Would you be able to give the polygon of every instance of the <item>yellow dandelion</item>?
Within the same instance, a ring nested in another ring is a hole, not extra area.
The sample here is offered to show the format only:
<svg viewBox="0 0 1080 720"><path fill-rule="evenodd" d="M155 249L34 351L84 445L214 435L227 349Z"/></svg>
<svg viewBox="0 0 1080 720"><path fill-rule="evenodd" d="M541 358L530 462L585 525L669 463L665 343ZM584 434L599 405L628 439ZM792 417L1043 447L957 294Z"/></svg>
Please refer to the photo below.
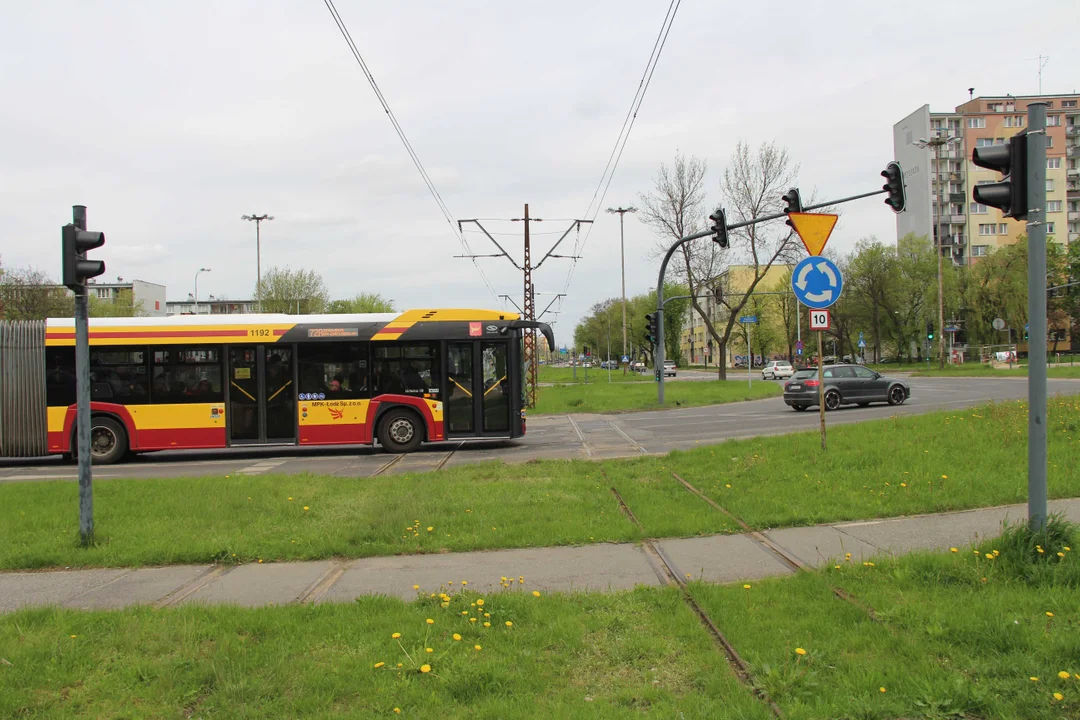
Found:
<svg viewBox="0 0 1080 720"><path fill-rule="evenodd" d="M795 653L801 656L805 655L808 653L807 652L804 648L798 647L796 648L795 649Z"/></svg>
<svg viewBox="0 0 1080 720"><path fill-rule="evenodd" d="M1071 551L1071 549L1069 546L1065 546L1063 549L1067 552Z"/></svg>
<svg viewBox="0 0 1080 720"><path fill-rule="evenodd" d="M460 634L454 633L452 637L455 641L459 641L463 638Z"/></svg>
<svg viewBox="0 0 1080 720"><path fill-rule="evenodd" d="M1057 555L1058 557L1062 558L1065 556L1064 553L1065 552L1058 552Z"/></svg>
<svg viewBox="0 0 1080 720"><path fill-rule="evenodd" d="M841 567L840 565L835 565L834 568L838 570L842 568Z"/></svg>
<svg viewBox="0 0 1080 720"><path fill-rule="evenodd" d="M469 611L465 610L464 609L461 613L462 616L467 616L469 613Z"/></svg>
<svg viewBox="0 0 1080 720"><path fill-rule="evenodd" d="M427 526L427 531L429 532L433 532L434 528L433 526L429 526L428 528Z"/></svg>
<svg viewBox="0 0 1080 720"><path fill-rule="evenodd" d="M425 648L425 652L429 653L433 653L434 652L433 648Z"/></svg>
<svg viewBox="0 0 1080 720"><path fill-rule="evenodd" d="M303 506L303 510L306 511L310 510L309 509L309 506Z"/></svg>
<svg viewBox="0 0 1080 720"><path fill-rule="evenodd" d="M1039 680L1039 678L1034 676L1030 676L1029 679L1032 682L1038 682Z"/></svg>
<svg viewBox="0 0 1080 720"><path fill-rule="evenodd" d="M483 607L484 603L484 601L483 599L479 599L476 601L476 605L479 607Z"/></svg>
<svg viewBox="0 0 1080 720"><path fill-rule="evenodd" d="M471 619L470 617L470 622L473 623L477 622L477 618L473 617Z"/></svg>
<svg viewBox="0 0 1080 720"><path fill-rule="evenodd" d="M420 668L420 672L423 673L430 673L431 669L430 665L426 664L423 664Z"/></svg>
<svg viewBox="0 0 1080 720"><path fill-rule="evenodd" d="M745 589L751 589L751 585L749 584L744 584L743 587Z"/></svg>
<svg viewBox="0 0 1080 720"><path fill-rule="evenodd" d="M1065 671L1060 671L1058 674L1059 678L1068 680L1071 676L1069 672Z"/></svg>
<svg viewBox="0 0 1080 720"><path fill-rule="evenodd" d="M428 618L427 620L426 618L426 623L430 625L434 624L434 620L430 618Z"/></svg>
<svg viewBox="0 0 1080 720"><path fill-rule="evenodd" d="M475 651L480 651L482 648L479 644L475 645L474 646Z"/></svg>
<svg viewBox="0 0 1080 720"><path fill-rule="evenodd" d="M287 497L288 501L292 501L293 499L293 497Z"/></svg>
<svg viewBox="0 0 1080 720"><path fill-rule="evenodd" d="M490 618L492 614L485 612L484 615L485 618Z"/></svg>
<svg viewBox="0 0 1080 720"><path fill-rule="evenodd" d="M949 552L956 553L958 552L958 549L955 547L951 547Z"/></svg>
<svg viewBox="0 0 1080 720"><path fill-rule="evenodd" d="M540 597L541 595L542 594L538 591L534 590L531 594L535 597Z"/></svg>
<svg viewBox="0 0 1080 720"><path fill-rule="evenodd" d="M1063 700L1064 697L1062 693L1058 692L1053 692L1053 696L1055 700L1059 701Z"/></svg>
<svg viewBox="0 0 1080 720"><path fill-rule="evenodd" d="M1054 617L1054 613L1049 611L1046 611L1046 616L1052 618Z"/></svg>
<svg viewBox="0 0 1080 720"><path fill-rule="evenodd" d="M413 587L414 590L419 590L420 588L421 587L417 584L414 584Z"/></svg>
<svg viewBox="0 0 1080 720"><path fill-rule="evenodd" d="M1000 551L996 550L993 550L993 555L996 557L1000 556Z"/></svg>
<svg viewBox="0 0 1080 720"><path fill-rule="evenodd" d="M386 664L385 663L380 661L374 665L374 668L380 668L384 666Z"/></svg>
<svg viewBox="0 0 1080 720"><path fill-rule="evenodd" d="M732 487L731 484L725 484L725 486L728 490L729 489Z"/></svg>
<svg viewBox="0 0 1080 720"><path fill-rule="evenodd" d="M395 707L394 706L393 711L395 714L399 714L401 713L401 709L399 707Z"/></svg>
<svg viewBox="0 0 1080 720"><path fill-rule="evenodd" d="M519 584L523 584L524 583L524 579L523 576L519 576Z"/></svg>
<svg viewBox="0 0 1080 720"><path fill-rule="evenodd" d="M506 621L505 624L505 626L509 628L513 626L513 623L510 621Z"/></svg>
<svg viewBox="0 0 1080 720"><path fill-rule="evenodd" d="M995 556L991 553L986 553L985 556L986 559L993 560Z"/></svg>
<svg viewBox="0 0 1080 720"><path fill-rule="evenodd" d="M72 639L78 638L77 637L77 635L74 635L74 634L69 637Z"/></svg>
<svg viewBox="0 0 1080 720"><path fill-rule="evenodd" d="M468 582L464 580L462 582L461 580L461 585L464 586L468 584Z"/></svg>
<svg viewBox="0 0 1080 720"><path fill-rule="evenodd" d="M886 688L884 687L879 687L879 691L880 693L884 693L886 692Z"/></svg>
<svg viewBox="0 0 1080 720"><path fill-rule="evenodd" d="M445 601L444 601L440 603L440 606L445 609L449 607L449 602Z"/></svg>
<svg viewBox="0 0 1080 720"><path fill-rule="evenodd" d="M901 485L899 486L907 488L907 484L904 482L903 482L899 484Z"/></svg>
<svg viewBox="0 0 1080 720"><path fill-rule="evenodd" d="M401 634L400 632L396 632L391 635L392 639L397 639L401 638Z"/></svg>
<svg viewBox="0 0 1080 720"><path fill-rule="evenodd" d="M484 622L483 625L485 628L489 628L491 627L491 623L489 622Z"/></svg>

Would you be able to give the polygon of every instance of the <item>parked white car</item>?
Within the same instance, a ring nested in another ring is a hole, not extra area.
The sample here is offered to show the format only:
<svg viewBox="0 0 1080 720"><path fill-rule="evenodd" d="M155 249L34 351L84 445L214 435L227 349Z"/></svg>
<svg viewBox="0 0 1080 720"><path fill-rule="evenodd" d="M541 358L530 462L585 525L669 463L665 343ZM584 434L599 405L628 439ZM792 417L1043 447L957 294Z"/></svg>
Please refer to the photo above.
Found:
<svg viewBox="0 0 1080 720"><path fill-rule="evenodd" d="M762 370L762 379L784 379L789 378L794 374L794 370L791 364L787 361L769 361Z"/></svg>

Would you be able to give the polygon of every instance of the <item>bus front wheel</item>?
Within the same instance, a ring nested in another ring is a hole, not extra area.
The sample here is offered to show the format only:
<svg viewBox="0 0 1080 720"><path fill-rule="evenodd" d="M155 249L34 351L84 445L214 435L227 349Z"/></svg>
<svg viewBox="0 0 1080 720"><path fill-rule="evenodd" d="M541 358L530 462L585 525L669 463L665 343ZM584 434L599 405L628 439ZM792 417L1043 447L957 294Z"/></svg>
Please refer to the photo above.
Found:
<svg viewBox="0 0 1080 720"><path fill-rule="evenodd" d="M402 409L393 409L386 413L379 423L378 438L383 448L389 452L396 453L406 453L414 451L419 447L423 440L423 429L419 417L413 411Z"/></svg>

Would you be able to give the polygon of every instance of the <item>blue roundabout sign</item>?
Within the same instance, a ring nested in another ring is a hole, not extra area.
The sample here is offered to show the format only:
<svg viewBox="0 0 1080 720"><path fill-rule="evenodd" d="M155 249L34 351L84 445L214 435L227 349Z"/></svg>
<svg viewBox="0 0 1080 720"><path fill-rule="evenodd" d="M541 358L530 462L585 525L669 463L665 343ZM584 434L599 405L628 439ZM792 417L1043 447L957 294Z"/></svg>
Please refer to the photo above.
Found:
<svg viewBox="0 0 1080 720"><path fill-rule="evenodd" d="M832 306L840 297L843 287L843 279L839 268L831 261L821 256L811 256L798 263L792 272L792 289L798 300L807 307L814 309L825 309Z"/></svg>

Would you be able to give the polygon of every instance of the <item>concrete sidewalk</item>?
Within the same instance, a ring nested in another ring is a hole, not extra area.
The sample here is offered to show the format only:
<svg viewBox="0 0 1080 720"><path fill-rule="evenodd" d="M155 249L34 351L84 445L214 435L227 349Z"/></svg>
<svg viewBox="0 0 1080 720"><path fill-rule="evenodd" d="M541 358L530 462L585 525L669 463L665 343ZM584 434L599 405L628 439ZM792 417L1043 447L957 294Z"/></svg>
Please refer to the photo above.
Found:
<svg viewBox="0 0 1080 720"><path fill-rule="evenodd" d="M112 609L143 604L163 607L194 603L258 606L303 603L348 602L361 595L381 594L408 600L416 598L415 584L428 593L450 582L468 581L469 590L497 592L503 577L514 579L514 588L550 591L604 591L667 583L665 573L655 557L642 546L627 544L596 545L428 555L389 556L363 559L222 566L206 565L132 569L104 569L36 572L0 572L0 613L25 607L51 605L79 609ZM952 513L773 530L761 534L785 553L812 567L821 565L848 552L859 561L878 554L958 547L1000 534L1003 521L1020 521L1026 517L1026 505L1014 505ZM766 544L746 534L660 540L652 542L678 575L720 583L791 574L791 566ZM1080 523L1080 498L1051 502L1050 509Z"/></svg>

